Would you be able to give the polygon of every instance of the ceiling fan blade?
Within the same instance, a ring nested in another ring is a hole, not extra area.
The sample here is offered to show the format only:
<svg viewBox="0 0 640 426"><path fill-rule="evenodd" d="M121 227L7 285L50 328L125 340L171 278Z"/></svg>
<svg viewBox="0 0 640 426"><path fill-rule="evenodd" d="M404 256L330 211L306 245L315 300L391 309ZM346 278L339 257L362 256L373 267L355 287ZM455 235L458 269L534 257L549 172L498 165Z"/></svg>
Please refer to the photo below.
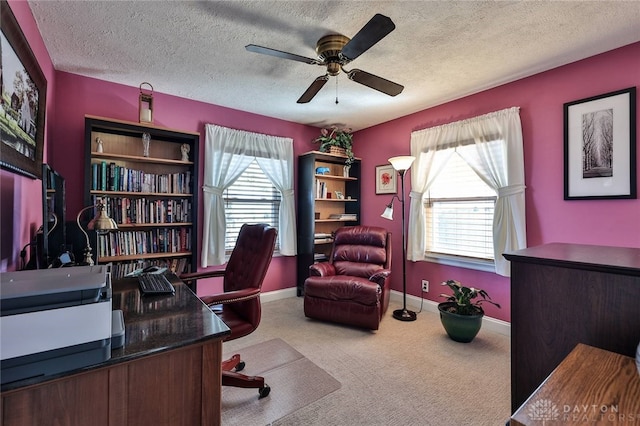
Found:
<svg viewBox="0 0 640 426"><path fill-rule="evenodd" d="M395 25L390 18L380 14L376 14L342 49L341 54L351 61L355 59L370 48L395 29Z"/></svg>
<svg viewBox="0 0 640 426"><path fill-rule="evenodd" d="M349 79L356 82L391 96L395 96L403 92L404 86L398 84L383 78L358 69L353 69L350 71L345 71Z"/></svg>
<svg viewBox="0 0 640 426"><path fill-rule="evenodd" d="M310 58L298 55L269 48L251 44L244 47L248 51L256 53L264 54L280 58L292 60L309 64L317 64L319 63L317 59Z"/></svg>
<svg viewBox="0 0 640 426"><path fill-rule="evenodd" d="M329 75L322 75L324 76L317 77L314 81L298 100L297 103L306 103L310 102L313 98L326 83L329 79Z"/></svg>

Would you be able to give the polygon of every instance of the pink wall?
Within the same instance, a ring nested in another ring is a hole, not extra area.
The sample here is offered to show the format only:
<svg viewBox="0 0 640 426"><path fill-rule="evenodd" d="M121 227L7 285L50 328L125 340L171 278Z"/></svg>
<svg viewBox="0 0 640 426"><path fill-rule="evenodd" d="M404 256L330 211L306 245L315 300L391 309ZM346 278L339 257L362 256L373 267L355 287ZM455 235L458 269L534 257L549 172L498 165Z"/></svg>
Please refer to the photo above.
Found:
<svg viewBox="0 0 640 426"><path fill-rule="evenodd" d="M354 139L354 152L363 159L364 176L373 176L375 166L386 163L390 156L410 154L410 132L417 130L468 118L513 106L519 106L523 130L525 166L527 233L528 245L533 246L551 242L563 242L615 246L640 247L640 200L563 201L563 103L640 85L640 42L631 45L426 110L358 132ZM510 280L495 274L435 265L427 262L407 264L407 286L409 294L420 295L420 279L430 279L432 289L427 298L439 302L440 282L452 278L486 290L503 308L499 310L489 306L486 310L489 316L510 321ZM401 226L399 220L391 222L378 217L391 197L375 195L373 179L363 181L362 191L364 203L363 222L387 227L395 234L395 253L401 253ZM395 289L401 290L401 269L397 266L401 259L396 255L393 277ZM408 193L411 181L407 175L405 184ZM640 123L640 109L637 108L635 120Z"/></svg>
<svg viewBox="0 0 640 426"><path fill-rule="evenodd" d="M56 88L59 94L57 107L57 122L52 134L53 142L51 150L52 165L66 178L67 202L67 216L72 219L82 207L84 186L83 178L84 136L84 114L136 122L138 115L138 88L121 85L63 72L57 72ZM314 148L310 141L317 135L317 129L311 127L159 93L154 93L154 124L161 127L200 132L200 182L202 182L205 134L205 124L210 123L228 127L274 135L293 138L295 156ZM296 265L294 256L274 258L262 290L268 291L295 286L295 272ZM199 286L199 292L203 293L217 288L216 280L211 280L204 286ZM201 188L198 188L200 201L199 228L201 232L203 212ZM200 254L202 241L199 237L197 241Z"/></svg>
<svg viewBox="0 0 640 426"><path fill-rule="evenodd" d="M401 232L399 220L390 222L378 217L391 196L375 196L373 176L376 165L386 164L389 157L409 153L410 132L514 106L520 107L524 135L528 242L530 246L556 241L591 244L640 247L640 200L588 201L563 201L563 103L640 84L640 42L619 49L429 109L358 132L354 138L356 154L362 158L362 223L386 227L395 234L393 288L401 291ZM138 88L111 83L62 72L55 72L26 2L9 1L49 83L45 150L49 163L65 177L67 184L67 215L71 221L82 207L83 197L84 115L89 114L124 120L137 121ZM154 118L157 125L201 133L201 147L204 142L204 123L212 123L234 128L294 138L295 156L315 148L310 142L318 133L311 127L167 95L154 93ZM0 198L3 213L13 210L13 214L2 214L1 261L0 270L14 270L19 249L30 240L41 221L40 182L1 171ZM428 298L437 302L440 291L439 283L451 277L484 289L503 306L500 310L487 306L488 316L510 321L509 279L494 274L421 262L407 264L407 284L409 294L419 295L420 279L431 280L431 289ZM295 286L295 259L291 257L274 258L263 289L268 291ZM410 185L407 175L407 192Z"/></svg>
<svg viewBox="0 0 640 426"><path fill-rule="evenodd" d="M21 268L19 255L20 249L32 240L37 230L42 224L42 182L0 169L0 271L12 271ZM43 162L47 162L48 143L52 124L55 120L53 104L55 100L55 72L53 65L36 25L27 2L21 1L9 1L9 6L13 12L38 62L47 81L47 106L45 114L45 126Z"/></svg>

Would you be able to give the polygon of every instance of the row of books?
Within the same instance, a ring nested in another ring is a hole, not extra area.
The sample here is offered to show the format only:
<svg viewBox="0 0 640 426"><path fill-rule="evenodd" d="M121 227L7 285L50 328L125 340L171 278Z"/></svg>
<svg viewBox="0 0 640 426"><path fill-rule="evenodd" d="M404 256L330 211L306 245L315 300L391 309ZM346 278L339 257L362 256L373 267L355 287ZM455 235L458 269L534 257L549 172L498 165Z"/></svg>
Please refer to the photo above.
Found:
<svg viewBox="0 0 640 426"><path fill-rule="evenodd" d="M138 198L97 196L93 196L94 205L103 204L106 208L106 213L118 224L130 224L151 223L155 224L174 223L184 223L191 222L191 210L192 206L191 199L148 199L144 197Z"/></svg>
<svg viewBox="0 0 640 426"><path fill-rule="evenodd" d="M188 194L192 193L191 188L191 172L187 171L182 173L162 174L155 174L133 169L118 165L113 162L109 163L104 161L91 164L91 190L134 192L159 193Z"/></svg>
<svg viewBox="0 0 640 426"><path fill-rule="evenodd" d="M128 262L116 263L112 264L111 275L113 279L118 279L123 278L127 275L139 269L143 269L150 266L166 267L171 272L177 275L191 271L190 259L185 257L180 258L143 260Z"/></svg>
<svg viewBox="0 0 640 426"><path fill-rule="evenodd" d="M328 189L327 188L327 184L325 181L317 180L316 181L316 198L327 198Z"/></svg>
<svg viewBox="0 0 640 426"><path fill-rule="evenodd" d="M97 248L97 253L99 257L124 256L134 255L164 253L178 253L191 251L192 238L191 233L191 229L186 227L178 228L167 228L139 231L125 231L111 232L105 235L98 235Z"/></svg>

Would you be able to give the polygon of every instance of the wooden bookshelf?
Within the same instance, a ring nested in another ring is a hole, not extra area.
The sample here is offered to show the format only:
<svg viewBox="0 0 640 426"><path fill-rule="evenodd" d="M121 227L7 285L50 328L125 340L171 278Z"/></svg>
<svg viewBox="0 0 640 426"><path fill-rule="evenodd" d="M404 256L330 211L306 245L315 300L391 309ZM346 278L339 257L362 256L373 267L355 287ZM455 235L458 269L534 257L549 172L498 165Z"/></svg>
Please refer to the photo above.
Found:
<svg viewBox="0 0 640 426"><path fill-rule="evenodd" d="M118 278L135 269L152 265L165 266L177 273L195 270L197 259L196 233L197 229L197 194L199 133L188 132L143 124L85 115L85 205L105 204L108 215L118 223L118 230L105 235L98 235L94 255L96 263L114 263L113 276ZM144 133L150 134L149 155L145 155L142 139ZM188 159L182 159L181 146L188 145ZM101 151L97 148L100 139Z"/></svg>

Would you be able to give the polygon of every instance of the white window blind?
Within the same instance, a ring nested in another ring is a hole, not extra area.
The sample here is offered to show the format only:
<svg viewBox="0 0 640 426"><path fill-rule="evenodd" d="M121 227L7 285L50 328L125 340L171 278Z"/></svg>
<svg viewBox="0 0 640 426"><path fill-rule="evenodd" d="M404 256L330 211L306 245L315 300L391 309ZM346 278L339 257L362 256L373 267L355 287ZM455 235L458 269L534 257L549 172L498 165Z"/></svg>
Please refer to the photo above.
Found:
<svg viewBox="0 0 640 426"><path fill-rule="evenodd" d="M267 223L277 229L281 197L280 193L273 185L254 160L238 179L224 191L225 206L227 226L225 242L225 249L228 255L234 248L240 228L245 223Z"/></svg>
<svg viewBox="0 0 640 426"><path fill-rule="evenodd" d="M442 169L431 186L424 204L427 223L427 256L446 255L488 260L493 260L493 242L492 233L495 193L452 148L439 151L435 160L435 165ZM473 145L456 149L472 149Z"/></svg>

